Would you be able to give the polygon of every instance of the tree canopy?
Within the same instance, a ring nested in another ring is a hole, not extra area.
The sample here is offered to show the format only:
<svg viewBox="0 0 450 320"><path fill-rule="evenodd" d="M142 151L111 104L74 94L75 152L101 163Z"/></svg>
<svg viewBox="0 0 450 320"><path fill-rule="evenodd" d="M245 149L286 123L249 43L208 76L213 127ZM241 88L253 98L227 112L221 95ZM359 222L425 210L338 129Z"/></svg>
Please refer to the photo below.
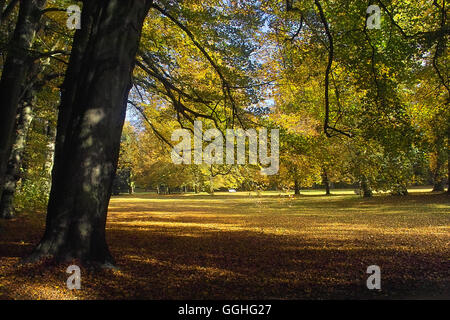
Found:
<svg viewBox="0 0 450 320"><path fill-rule="evenodd" d="M323 185L329 195L331 185L338 184L356 188L365 196L371 196L373 191L388 191L396 195L405 195L409 185L431 183L436 191L443 191L449 174L450 98L447 6L445 1L420 1L292 0L207 1L137 0L82 1L56 0L0 1L0 61L1 71L0 94L3 112L0 127L0 165L1 217L10 217L25 207L48 208L46 233L31 258L36 259L49 255L65 259L74 257L103 264L114 263L103 238L110 193L133 192L135 187L162 192L206 191L212 194L219 189L259 190L266 189L294 189L298 195L302 188ZM260 164L205 164L175 165L170 158L172 131L183 128L193 132L195 120L202 120L204 129L216 128L222 133L228 129L275 128L280 131L280 170L273 176L260 175ZM67 28L69 5L77 5L81 8L80 29ZM369 24L374 18L368 7L372 5L380 9L379 29Z"/></svg>

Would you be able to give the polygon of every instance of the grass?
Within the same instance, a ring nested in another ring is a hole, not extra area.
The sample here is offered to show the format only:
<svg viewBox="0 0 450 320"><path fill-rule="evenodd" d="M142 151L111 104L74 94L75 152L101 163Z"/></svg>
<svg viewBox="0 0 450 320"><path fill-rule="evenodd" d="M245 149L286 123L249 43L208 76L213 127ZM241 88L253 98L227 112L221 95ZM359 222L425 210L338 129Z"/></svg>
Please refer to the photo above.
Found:
<svg viewBox="0 0 450 320"><path fill-rule="evenodd" d="M322 196L323 192L307 191L297 198L282 197L277 193L265 193L261 196L245 193L218 193L214 195L175 195L159 196L152 194L125 195L112 198L107 222L107 240L120 270L91 271L82 268L82 290L70 292L66 287L66 267L47 263L15 266L19 259L29 253L42 235L45 217L43 213L24 214L13 220L0 222L0 298L7 299L304 299L450 298L450 200L448 196L415 189L408 197L397 197L381 194L369 199L360 198L351 191L339 191L330 197ZM366 286L366 268L372 264L381 267L381 290L368 290Z"/></svg>

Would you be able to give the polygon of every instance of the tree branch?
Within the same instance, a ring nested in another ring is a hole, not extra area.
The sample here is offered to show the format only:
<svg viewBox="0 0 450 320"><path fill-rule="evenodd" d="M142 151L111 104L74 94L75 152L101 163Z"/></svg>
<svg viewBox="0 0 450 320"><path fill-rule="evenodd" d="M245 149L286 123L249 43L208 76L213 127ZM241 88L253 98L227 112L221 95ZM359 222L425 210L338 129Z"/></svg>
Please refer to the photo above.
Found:
<svg viewBox="0 0 450 320"><path fill-rule="evenodd" d="M139 112L155 134L159 139L168 145L172 148L173 148L173 145L156 129L152 123L148 118L145 113L143 109L139 106L130 100L126 101L133 106Z"/></svg>
<svg viewBox="0 0 450 320"><path fill-rule="evenodd" d="M216 72L221 80L222 84L222 89L224 96L224 100L226 103L227 97L230 101L232 109L232 112L233 124L234 122L235 115L242 126L242 123L237 111L237 107L233 96L231 92L231 87L219 67L212 58L203 46L197 41L195 37L189 29L182 23L168 12L166 9L162 8L153 2L151 6L165 16L181 29L191 40L194 44L208 61Z"/></svg>
<svg viewBox="0 0 450 320"><path fill-rule="evenodd" d="M348 133L330 126L329 123L330 106L329 103L329 75L332 67L334 55L334 49L333 38L329 28L328 22L327 21L322 7L319 0L315 0L315 4L319 12L320 18L325 30L326 35L328 39L329 44L328 51L328 61L325 73L325 85L324 83L325 88L324 92L325 96L325 108L324 127L324 132L327 137L331 137L331 134L327 131L330 129L344 135L348 137L354 136L350 133Z"/></svg>
<svg viewBox="0 0 450 320"><path fill-rule="evenodd" d="M13 11L16 5L18 4L19 0L12 0L7 6L3 12L2 13L1 11L0 24L3 23L4 19L5 21ZM3 10L3 6L6 1L2 1L2 5L0 8L0 10Z"/></svg>

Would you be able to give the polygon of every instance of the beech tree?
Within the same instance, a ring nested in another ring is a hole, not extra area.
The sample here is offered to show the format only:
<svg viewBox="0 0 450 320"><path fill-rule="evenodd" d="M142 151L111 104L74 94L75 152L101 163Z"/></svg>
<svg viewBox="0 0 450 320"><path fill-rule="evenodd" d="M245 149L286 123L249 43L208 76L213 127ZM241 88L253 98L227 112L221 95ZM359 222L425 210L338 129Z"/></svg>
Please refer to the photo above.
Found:
<svg viewBox="0 0 450 320"><path fill-rule="evenodd" d="M2 117L0 117L0 194L3 187L4 178L13 142L13 131L19 102L23 89L27 74L32 62L30 50L42 14L42 10L46 4L46 0L21 0L18 18L13 36L10 42L6 60L3 67L0 83L0 96L2 103ZM13 5L17 2L12 1L9 5Z"/></svg>
<svg viewBox="0 0 450 320"><path fill-rule="evenodd" d="M120 138L125 116L128 94L131 87L131 78L143 23L152 1L129 0L84 1L81 19L81 29L76 31L70 60L62 90L61 104L59 110L53 175L44 236L28 260L33 261L49 255L59 260L78 259L84 262L104 266L112 266L114 262L105 240L105 227L108 205L119 153Z"/></svg>
<svg viewBox="0 0 450 320"><path fill-rule="evenodd" d="M328 190L330 182L359 182L366 196L373 191L388 190L404 195L409 183L415 182L416 154L435 152L435 180L443 184L448 163L448 80L445 76L448 70L447 30L445 3L428 3L424 11L417 10L409 0L403 8L398 2L376 1L383 11L383 29L370 31L366 25L367 4L357 1L231 1L118 0L83 1L81 28L75 32L70 58L61 91L50 89L60 101L54 163L45 235L28 260L33 261L49 256L64 260L76 258L88 263L109 266L115 264L105 240L107 210L118 160L122 129L127 106L134 106L152 137L168 141L171 130L178 127L191 129L195 119L220 129L275 124L290 133L282 141L290 153L282 156L282 173L291 179L296 190L322 181ZM37 49L32 46L35 32L50 27L40 19L43 14L60 14L65 19L66 0L44 0L21 0L16 28L9 44L7 58L3 61L0 88L3 112L0 123L0 189L13 141L20 141L24 131L19 124L15 140L12 134L18 106L22 105L31 62L36 60ZM219 178L209 167L182 168L183 173L154 150L140 169L148 178L148 184L161 183L171 186L184 179L195 188L237 185L246 182L269 184L276 180L252 177L254 171L240 168L232 175L233 181ZM0 1L1 23L13 21L19 1ZM419 102L434 110L437 101L442 112L433 112L421 122L417 117L423 110L415 106ZM427 142L435 145L427 151L418 142L425 129L429 131ZM72 39L66 32L55 32L55 37L69 47ZM17 179L15 166L10 177ZM2 31L2 39L10 37Z"/></svg>
<svg viewBox="0 0 450 320"><path fill-rule="evenodd" d="M238 108L232 92L232 84L227 78L229 68L219 65L204 46L200 43L178 15L182 14L180 4L169 1L162 4L151 1L134 1L102 0L95 3L84 1L81 18L81 27L75 34L69 63L61 90L61 101L58 118L54 165L52 173L52 184L47 212L46 227L44 237L26 261L35 261L45 257L52 257L61 261L78 259L85 263L111 267L114 263L105 240L105 226L108 206L119 154L121 132L124 121L129 92L132 85L132 76L144 21L150 8L173 23L187 38L216 74L223 96L217 99L225 106L231 105L232 118L238 118ZM193 96L179 89L160 73L166 66L157 64L150 53L144 51L138 60L140 68L163 84L166 91L164 95L172 102L177 113L191 121L193 117L214 117L193 110L176 95ZM203 99L193 98L214 111L212 103ZM238 59L226 62L233 65ZM144 78L144 87L150 82ZM200 8L194 4L194 11ZM249 16L254 11L246 11Z"/></svg>

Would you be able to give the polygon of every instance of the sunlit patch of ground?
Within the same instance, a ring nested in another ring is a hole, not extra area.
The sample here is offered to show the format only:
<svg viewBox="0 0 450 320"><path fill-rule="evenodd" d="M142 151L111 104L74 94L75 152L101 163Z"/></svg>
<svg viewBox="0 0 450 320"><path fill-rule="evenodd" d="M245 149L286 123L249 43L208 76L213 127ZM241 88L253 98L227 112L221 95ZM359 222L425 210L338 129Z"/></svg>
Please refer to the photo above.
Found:
<svg viewBox="0 0 450 320"><path fill-rule="evenodd" d="M107 228L108 243L120 269L95 272L82 268L82 290L72 292L66 288L66 266L57 266L47 262L36 265L15 266L20 257L26 256L40 239L44 225L44 213L23 215L13 220L0 222L0 299L246 299L401 298L450 298L450 199L447 195L424 192L430 190L414 190L409 197L378 195L371 199L364 199L346 191L330 197L323 196L317 191L306 191L301 197L291 198L273 192L258 196L254 193L219 193L215 195L179 195L157 196L152 194L125 195L111 199ZM377 265L381 267L382 291L369 291L366 286L366 270L369 265Z"/></svg>

